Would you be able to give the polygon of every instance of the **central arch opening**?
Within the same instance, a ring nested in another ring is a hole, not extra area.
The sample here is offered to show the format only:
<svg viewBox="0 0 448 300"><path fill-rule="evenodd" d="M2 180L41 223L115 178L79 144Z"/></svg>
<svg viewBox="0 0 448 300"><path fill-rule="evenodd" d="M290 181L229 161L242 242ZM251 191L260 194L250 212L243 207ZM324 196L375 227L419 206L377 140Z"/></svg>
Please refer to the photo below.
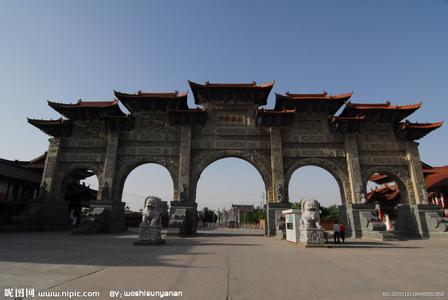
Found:
<svg viewBox="0 0 448 300"><path fill-rule="evenodd" d="M265 184L258 170L251 163L239 158L230 157L217 160L206 167L201 174L196 187L196 202L198 205L198 228L211 227L227 227L262 228L264 225L264 215L263 206L265 202Z"/></svg>

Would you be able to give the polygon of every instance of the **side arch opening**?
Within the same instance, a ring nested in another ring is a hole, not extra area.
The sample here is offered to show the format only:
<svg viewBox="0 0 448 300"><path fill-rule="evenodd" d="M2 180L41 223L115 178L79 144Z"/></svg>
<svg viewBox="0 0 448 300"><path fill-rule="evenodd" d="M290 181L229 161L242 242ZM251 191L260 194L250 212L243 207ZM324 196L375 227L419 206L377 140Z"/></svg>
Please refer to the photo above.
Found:
<svg viewBox="0 0 448 300"><path fill-rule="evenodd" d="M342 183L338 179L337 177L323 167L312 165L306 165L296 168L289 177L288 188L289 199L293 208L300 208L300 201L305 199L315 199L321 204L321 225L327 230L332 231L332 225L335 221L340 222L344 212L341 212L341 207L344 203L344 191Z"/></svg>

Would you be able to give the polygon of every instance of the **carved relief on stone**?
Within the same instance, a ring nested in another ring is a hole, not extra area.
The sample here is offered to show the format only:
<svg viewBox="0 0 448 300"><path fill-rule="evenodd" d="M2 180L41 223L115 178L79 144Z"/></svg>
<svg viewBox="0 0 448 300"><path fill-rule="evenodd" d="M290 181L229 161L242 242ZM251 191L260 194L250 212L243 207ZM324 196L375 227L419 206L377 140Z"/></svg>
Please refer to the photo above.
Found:
<svg viewBox="0 0 448 300"><path fill-rule="evenodd" d="M414 177L411 176L411 179L414 178L415 182L410 181L410 185L414 186L415 190L413 189L413 197L415 200L415 193L419 193L420 203L423 204L428 204L428 196L427 191L425 187L425 183L421 165L420 158L417 146L414 142L406 142L405 146L406 146L408 166L409 170Z"/></svg>
<svg viewBox="0 0 448 300"><path fill-rule="evenodd" d="M106 140L104 139L72 139L68 141L65 146L72 147L105 147L106 145Z"/></svg>
<svg viewBox="0 0 448 300"><path fill-rule="evenodd" d="M183 202L187 202L188 200L188 189L186 184L183 184L182 188L182 192L181 190L179 197L179 200Z"/></svg>
<svg viewBox="0 0 448 300"><path fill-rule="evenodd" d="M344 189L343 193L345 198L346 203L348 204L352 204L352 194L350 188L350 183L348 177L343 179L342 180L342 185Z"/></svg>
<svg viewBox="0 0 448 300"><path fill-rule="evenodd" d="M244 135L248 134L248 130L245 128L233 128L223 127L219 127L215 129L214 132L217 135Z"/></svg>
<svg viewBox="0 0 448 300"><path fill-rule="evenodd" d="M50 139L50 144L47 156L56 155L57 151L58 152L60 144L60 139L58 138L54 138Z"/></svg>
<svg viewBox="0 0 448 300"><path fill-rule="evenodd" d="M373 129L375 130L368 129L370 130L364 130L363 133L362 137L364 141L378 141L382 142L386 141L391 140L390 137L389 132L386 130L381 130L377 128Z"/></svg>
<svg viewBox="0 0 448 300"><path fill-rule="evenodd" d="M119 154L122 155L126 155L147 156L174 156L178 155L178 148L172 147L145 147L141 146L143 147L120 147L119 150Z"/></svg>
<svg viewBox="0 0 448 300"><path fill-rule="evenodd" d="M165 139L165 135L161 133L142 133L137 136L138 140L153 141L164 141Z"/></svg>
<svg viewBox="0 0 448 300"><path fill-rule="evenodd" d="M109 144L106 151L106 157L109 158L115 156L118 152L117 144L114 145L110 144Z"/></svg>
<svg viewBox="0 0 448 300"><path fill-rule="evenodd" d="M283 187L283 185L282 184L278 184L277 189L277 202L281 202L279 203L285 202L286 198L285 197L285 193Z"/></svg>
<svg viewBox="0 0 448 300"><path fill-rule="evenodd" d="M48 157L47 160L45 167L45 172L44 177L52 177L54 170L56 162L56 158L54 157Z"/></svg>
<svg viewBox="0 0 448 300"><path fill-rule="evenodd" d="M62 152L61 154L66 156L75 155L81 155L79 154L86 155L98 155L102 156L105 151L106 150L102 147L89 148L81 147L83 148L77 147L65 147Z"/></svg>
<svg viewBox="0 0 448 300"><path fill-rule="evenodd" d="M395 166L406 165L406 161L405 161L404 157L400 156L399 155L395 156L391 153L387 154L387 152L382 155L368 156L369 155L363 152L362 153L360 159L360 163L363 165L393 165Z"/></svg>
<svg viewBox="0 0 448 300"><path fill-rule="evenodd" d="M226 142L218 141L212 143L214 149L250 149L257 148L257 143L253 141L244 141L238 140L240 141L224 141Z"/></svg>
<svg viewBox="0 0 448 300"><path fill-rule="evenodd" d="M181 177L185 177L189 175L190 163L189 161L190 157L186 157L186 156L181 154L181 160L180 158L181 166L180 175ZM188 160L188 162L186 161L183 160Z"/></svg>
<svg viewBox="0 0 448 300"><path fill-rule="evenodd" d="M105 168L104 177L107 178L112 178L114 175L115 168L111 167L107 167Z"/></svg>
<svg viewBox="0 0 448 300"><path fill-rule="evenodd" d="M324 142L326 139L326 137L322 135L311 135L313 136L304 135L299 137L300 142Z"/></svg>
<svg viewBox="0 0 448 300"><path fill-rule="evenodd" d="M78 133L77 137L82 138L94 138L99 136L100 134L100 128L82 128L77 127L77 133Z"/></svg>
<svg viewBox="0 0 448 300"><path fill-rule="evenodd" d="M153 118L146 118L142 119L142 127L141 127L143 132L147 132L154 128L159 129L161 129L168 125L167 124L166 120L162 120L160 117L159 119Z"/></svg>
<svg viewBox="0 0 448 300"><path fill-rule="evenodd" d="M283 178L283 166L281 157L275 157L273 163L273 171L275 178Z"/></svg>
<svg viewBox="0 0 448 300"><path fill-rule="evenodd" d="M297 123L298 128L300 133L300 135L318 135L322 133L322 125L320 120L298 120Z"/></svg>
<svg viewBox="0 0 448 300"><path fill-rule="evenodd" d="M104 161L103 155L101 154L65 154L65 153L61 155L61 159L60 160L64 162L99 162Z"/></svg>

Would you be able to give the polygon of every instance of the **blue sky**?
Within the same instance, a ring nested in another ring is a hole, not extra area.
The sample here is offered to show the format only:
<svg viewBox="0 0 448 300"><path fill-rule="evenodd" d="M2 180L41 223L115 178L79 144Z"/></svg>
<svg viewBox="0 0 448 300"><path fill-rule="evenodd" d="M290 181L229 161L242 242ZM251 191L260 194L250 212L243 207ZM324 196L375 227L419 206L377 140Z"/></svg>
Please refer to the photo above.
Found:
<svg viewBox="0 0 448 300"><path fill-rule="evenodd" d="M46 99L73 102L81 98L87 100L112 100L114 89L131 92L138 90L153 91L188 90L187 80L221 82L249 82L254 80L260 83L276 80L274 92L318 92L325 90L331 93L354 91L353 102L378 102L389 100L397 104L407 104L422 101L424 106L410 117L412 121L437 121L446 119L448 108L448 1L440 0L364 1L0 1L0 57L1 117L0 136L4 137L0 149L0 157L11 159L30 159L46 151L48 137L26 123L26 117L55 118L60 117L46 105ZM448 148L447 130L446 126L421 140L420 152L423 160L434 165L448 164L445 153ZM236 170L248 168L244 162L230 161L219 161L215 177L233 178ZM259 202L259 195L248 196L247 188L241 186L241 198L254 198L253 203ZM219 168L220 163L230 168ZM269 100L272 106L273 92ZM247 180L242 176L238 182ZM222 197L221 202L229 202Z"/></svg>

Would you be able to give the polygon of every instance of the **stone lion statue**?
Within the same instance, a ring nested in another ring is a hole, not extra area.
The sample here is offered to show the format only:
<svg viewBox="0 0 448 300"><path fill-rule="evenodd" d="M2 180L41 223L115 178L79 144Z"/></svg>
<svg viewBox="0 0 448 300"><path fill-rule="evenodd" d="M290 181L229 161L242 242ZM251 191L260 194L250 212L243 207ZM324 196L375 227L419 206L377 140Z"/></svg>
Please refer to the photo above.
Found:
<svg viewBox="0 0 448 300"><path fill-rule="evenodd" d="M318 201L316 200L310 200L306 199L308 200L303 200L300 202L301 206L301 209L302 213L300 222L301 226L302 227L308 229L321 229L319 211L320 213L320 205Z"/></svg>
<svg viewBox="0 0 448 300"><path fill-rule="evenodd" d="M142 223L147 224L154 227L161 227L161 218L162 202L160 198L152 196L148 196L145 200L144 206L142 214Z"/></svg>

